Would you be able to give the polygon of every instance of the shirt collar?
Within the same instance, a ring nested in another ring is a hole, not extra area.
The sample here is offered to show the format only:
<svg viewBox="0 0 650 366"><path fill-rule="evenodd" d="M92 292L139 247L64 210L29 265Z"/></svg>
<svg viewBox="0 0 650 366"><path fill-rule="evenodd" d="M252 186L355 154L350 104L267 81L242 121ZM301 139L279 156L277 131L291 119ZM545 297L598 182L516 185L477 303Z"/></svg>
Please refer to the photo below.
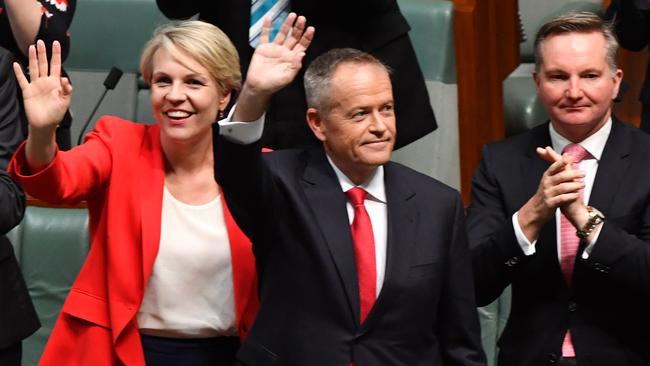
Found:
<svg viewBox="0 0 650 366"><path fill-rule="evenodd" d="M601 157L612 127L612 120L611 116L606 123L596 132L582 141L579 142L580 147L581 146L593 156L596 160L600 160ZM572 143L570 141L558 133L554 128L552 123L549 123L549 130L553 149L560 154L568 144Z"/></svg>
<svg viewBox="0 0 650 366"><path fill-rule="evenodd" d="M386 197L384 177L384 169L383 165L376 168L372 175L363 183L358 186L368 192L368 198L372 198L373 200L385 203L387 202ZM345 192L357 186L340 170L327 154L326 155L329 163L333 169L341 186L342 191Z"/></svg>

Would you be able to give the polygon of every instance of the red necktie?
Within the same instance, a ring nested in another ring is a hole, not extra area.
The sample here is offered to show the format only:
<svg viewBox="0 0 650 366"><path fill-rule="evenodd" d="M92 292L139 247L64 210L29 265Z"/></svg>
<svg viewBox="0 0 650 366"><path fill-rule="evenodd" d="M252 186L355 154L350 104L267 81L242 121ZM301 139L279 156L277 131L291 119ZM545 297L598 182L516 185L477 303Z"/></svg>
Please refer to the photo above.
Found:
<svg viewBox="0 0 650 366"><path fill-rule="evenodd" d="M363 322L375 302L376 296L376 267L375 246L371 220L363 203L368 192L356 186L345 193L354 207L354 218L351 226L351 230L354 247L355 259L358 276L359 291L360 299L360 322Z"/></svg>
<svg viewBox="0 0 650 366"><path fill-rule="evenodd" d="M580 240L576 234L576 229L566 217L561 212L560 227L560 265L566 281L569 286L571 286L573 272L575 259ZM577 144L569 144L564 148L563 152L574 158L573 169L577 169L580 162L586 158L591 156L583 147ZM567 331L563 342L562 351L562 355L566 357L575 357L575 352L571 338L570 331ZM582 198L582 189L580 192Z"/></svg>

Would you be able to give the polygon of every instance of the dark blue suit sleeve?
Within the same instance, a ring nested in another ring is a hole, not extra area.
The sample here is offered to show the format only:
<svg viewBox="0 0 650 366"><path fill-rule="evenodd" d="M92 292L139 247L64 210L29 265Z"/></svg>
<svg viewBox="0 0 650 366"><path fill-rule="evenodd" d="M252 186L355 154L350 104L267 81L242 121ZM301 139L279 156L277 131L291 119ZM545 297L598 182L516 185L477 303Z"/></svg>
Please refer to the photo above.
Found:
<svg viewBox="0 0 650 366"><path fill-rule="evenodd" d="M441 322L439 330L440 340L443 346L445 365L476 365L474 366L485 365L485 357L482 349L480 337L480 329L474 296L471 256L469 252L466 230L464 220L464 209L459 195L456 200L452 243L448 253L446 278L439 318Z"/></svg>
<svg viewBox="0 0 650 366"><path fill-rule="evenodd" d="M485 147L479 167L472 181L471 196L471 201L467 211L467 223L470 245L472 253L477 302L478 306L484 306L494 301L511 282L516 273L517 266L508 265L515 257L518 264L527 259L517 241L511 221L511 213L507 212L503 195L496 178L492 174L490 166L491 162L489 147Z"/></svg>

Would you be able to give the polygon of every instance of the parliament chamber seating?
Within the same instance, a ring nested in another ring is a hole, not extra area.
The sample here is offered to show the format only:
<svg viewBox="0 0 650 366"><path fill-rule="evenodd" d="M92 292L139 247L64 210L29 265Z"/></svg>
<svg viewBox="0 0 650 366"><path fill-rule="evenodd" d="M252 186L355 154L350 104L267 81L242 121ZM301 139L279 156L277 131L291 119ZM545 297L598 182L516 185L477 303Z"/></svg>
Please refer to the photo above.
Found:
<svg viewBox="0 0 650 366"><path fill-rule="evenodd" d="M73 106L73 138L75 142L83 124L103 90L102 83L112 65L121 68L125 73L115 90L110 91L91 121L89 131L99 116L109 114L144 123L153 123L149 105L148 88L137 73L141 49L155 27L169 21L156 9L155 0L79 0L71 29L72 43L71 53L64 65L69 73L74 87ZM46 207L35 200L30 200L22 223L9 234L14 245L31 295L42 323L42 328L24 342L23 365L36 365L65 298L87 254L89 243L87 210L83 208ZM439 129L395 153L395 159L459 189L460 183L458 144L458 123L455 57L453 33L453 3L445 0L397 0L412 29L410 35L429 90L431 100L439 125ZM494 320L503 315L497 310L482 320L484 344L489 355L493 358L499 321Z"/></svg>

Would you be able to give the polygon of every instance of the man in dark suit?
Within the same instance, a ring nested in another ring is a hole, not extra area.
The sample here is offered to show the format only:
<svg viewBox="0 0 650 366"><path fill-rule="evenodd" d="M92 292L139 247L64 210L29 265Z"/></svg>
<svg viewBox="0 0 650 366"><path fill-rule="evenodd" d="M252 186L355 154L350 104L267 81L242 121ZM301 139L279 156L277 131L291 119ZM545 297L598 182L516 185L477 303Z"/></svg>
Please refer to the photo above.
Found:
<svg viewBox="0 0 650 366"><path fill-rule="evenodd" d="M613 0L607 10L606 17L614 21L615 31L619 41L622 47L631 51L642 51L650 42L650 0ZM642 110L640 128L646 132L650 133L650 63L648 63L644 80L639 97L642 106Z"/></svg>
<svg viewBox="0 0 650 366"><path fill-rule="evenodd" d="M253 242L260 279L261 306L255 322L238 354L239 364L246 365L331 366L422 365L484 365L484 356L481 350L471 274L471 265L463 221L463 205L457 192L435 180L388 160L396 138L394 104L389 74L385 66L371 55L352 49L334 49L314 60L305 74L305 86L309 107L307 117L309 126L323 146L306 150L287 150L262 154L259 140L263 126L263 113L272 93L290 81L296 74L313 30L308 29L302 37L305 19L300 17L288 39L288 25L272 44L262 43L253 57L247 79L230 120L255 122L221 122L215 130L215 173L236 221ZM361 196L354 205L345 197L353 192ZM296 17L292 13L288 19L290 25Z"/></svg>
<svg viewBox="0 0 650 366"><path fill-rule="evenodd" d="M15 138L22 135L18 132L20 127L19 112L16 83L11 68L12 56L6 49L0 48L0 365L19 366L21 362L21 340L27 337L40 327L39 321L26 288L21 272L13 252L12 244L4 235L21 221L24 211L24 194L22 190L9 176L5 171L13 150L23 140Z"/></svg>
<svg viewBox="0 0 650 366"><path fill-rule="evenodd" d="M617 43L610 26L592 13L570 13L554 19L542 26L535 41L536 67L534 77L539 95L550 115L550 122L523 134L485 147L481 164L473 180L471 201L467 214L470 245L473 251L477 301L482 306L496 299L506 286L512 285L512 306L507 325L500 339L499 366L527 366L553 364L587 366L650 365L650 318L648 314L650 284L650 136L611 117L612 103L618 92L622 74L615 64Z"/></svg>
<svg viewBox="0 0 650 366"><path fill-rule="evenodd" d="M333 48L353 47L372 54L392 69L391 77L396 103L396 111L399 127L396 143L397 148L404 146L435 130L437 126L422 73L408 35L410 28L400 11L396 0L335 0L325 1L303 0L290 0L289 5L291 11L305 16L318 31L303 61L306 66L319 55ZM158 7L169 18L187 18L198 13L200 19L218 26L228 35L238 50L242 65L242 75L245 75L254 50L249 44L249 29L251 14L251 0L184 0L157 0ZM275 94L266 115L266 124L262 140L265 147L277 149L313 146L320 145L304 122L304 117L307 106L302 84L303 76L300 72L293 82Z"/></svg>

